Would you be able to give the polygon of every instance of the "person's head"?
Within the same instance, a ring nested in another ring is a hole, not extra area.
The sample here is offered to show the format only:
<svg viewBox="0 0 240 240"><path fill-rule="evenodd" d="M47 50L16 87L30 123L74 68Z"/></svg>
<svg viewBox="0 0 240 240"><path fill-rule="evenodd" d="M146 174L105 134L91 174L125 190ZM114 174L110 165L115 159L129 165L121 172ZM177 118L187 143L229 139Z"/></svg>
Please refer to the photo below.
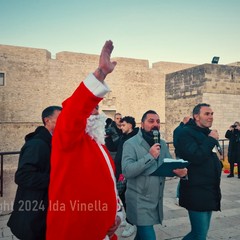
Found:
<svg viewBox="0 0 240 240"><path fill-rule="evenodd" d="M212 126L213 118L213 113L212 109L211 109L209 104L203 103L196 105L193 110L193 118L195 121L197 126L204 128L210 128Z"/></svg>
<svg viewBox="0 0 240 240"><path fill-rule="evenodd" d="M232 126L231 124L231 128L234 129L238 129L239 131L240 123L237 121L236 120Z"/></svg>
<svg viewBox="0 0 240 240"><path fill-rule="evenodd" d="M141 128L145 130L147 132L149 132L153 130L154 129L160 130L160 119L158 114L153 110L149 110L143 114L141 121Z"/></svg>
<svg viewBox="0 0 240 240"><path fill-rule="evenodd" d="M48 130L52 134L55 128L57 119L59 115L62 110L62 107L58 106L50 106L46 108L42 111L42 121L44 125Z"/></svg>
<svg viewBox="0 0 240 240"><path fill-rule="evenodd" d="M123 117L120 121L121 125L121 129L123 133L124 134L128 134L135 128L136 124L135 119L133 117L129 116L127 116Z"/></svg>
<svg viewBox="0 0 240 240"><path fill-rule="evenodd" d="M234 125L240 126L240 123L237 121L235 121Z"/></svg>
<svg viewBox="0 0 240 240"><path fill-rule="evenodd" d="M120 128L121 128L121 122L120 122L122 118L122 115L119 113L115 113L114 116L114 120L116 124L117 127Z"/></svg>
<svg viewBox="0 0 240 240"><path fill-rule="evenodd" d="M106 128L107 128L112 124L113 120L111 118L107 118L106 121L105 129Z"/></svg>

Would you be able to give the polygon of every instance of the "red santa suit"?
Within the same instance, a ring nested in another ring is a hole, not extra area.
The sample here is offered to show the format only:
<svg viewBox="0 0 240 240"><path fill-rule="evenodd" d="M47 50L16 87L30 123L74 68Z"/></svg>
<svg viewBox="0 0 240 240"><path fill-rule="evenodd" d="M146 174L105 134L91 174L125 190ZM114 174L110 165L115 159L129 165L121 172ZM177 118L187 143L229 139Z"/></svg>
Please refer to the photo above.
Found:
<svg viewBox="0 0 240 240"><path fill-rule="evenodd" d="M113 166L113 162L109 154L104 145L99 144L86 133L86 126L87 120L93 110L109 90L107 86L95 78L91 73L79 86L75 91L72 96L63 103L63 109L58 118L56 127L54 131L52 145L51 167L49 191L49 204L47 218L47 227L46 240L64 240L68 239L75 240L100 240L107 239L106 235L108 231L114 224L117 211L117 197ZM111 239L117 239L116 236Z"/></svg>

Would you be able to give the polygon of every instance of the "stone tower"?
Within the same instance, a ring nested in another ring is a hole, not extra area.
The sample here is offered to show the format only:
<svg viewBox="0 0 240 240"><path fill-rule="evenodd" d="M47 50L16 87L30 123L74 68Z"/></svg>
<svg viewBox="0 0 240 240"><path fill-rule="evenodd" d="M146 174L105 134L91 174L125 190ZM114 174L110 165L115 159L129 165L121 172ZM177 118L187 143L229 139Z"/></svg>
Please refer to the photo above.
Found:
<svg viewBox="0 0 240 240"><path fill-rule="evenodd" d="M240 112L238 108L240 100L240 67L236 63L235 66L229 65L206 64L167 74L166 77L166 102L165 100L166 108L166 135L168 140L172 141L172 131L180 122L184 116L192 115L193 107L199 103L203 103L204 102L210 104L214 112L214 117L213 128L217 129L220 135L220 138L225 138L225 132L234 122L240 120Z"/></svg>

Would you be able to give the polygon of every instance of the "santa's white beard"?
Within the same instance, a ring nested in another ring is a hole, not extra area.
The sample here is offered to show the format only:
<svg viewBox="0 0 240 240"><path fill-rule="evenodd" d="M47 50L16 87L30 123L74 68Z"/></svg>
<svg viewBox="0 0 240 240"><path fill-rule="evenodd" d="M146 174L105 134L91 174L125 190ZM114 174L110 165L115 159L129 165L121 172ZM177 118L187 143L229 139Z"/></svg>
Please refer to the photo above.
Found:
<svg viewBox="0 0 240 240"><path fill-rule="evenodd" d="M87 120L86 130L85 130L88 135L98 143L101 144L105 144L105 130L106 120L107 118L105 114L101 114L97 115L90 115L90 116Z"/></svg>

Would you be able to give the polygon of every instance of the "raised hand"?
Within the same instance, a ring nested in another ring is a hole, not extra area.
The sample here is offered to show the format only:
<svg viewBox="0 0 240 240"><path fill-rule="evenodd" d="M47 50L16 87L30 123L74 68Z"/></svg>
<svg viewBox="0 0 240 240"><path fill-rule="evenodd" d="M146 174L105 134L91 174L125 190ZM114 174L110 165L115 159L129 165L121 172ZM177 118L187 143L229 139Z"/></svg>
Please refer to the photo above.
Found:
<svg viewBox="0 0 240 240"><path fill-rule="evenodd" d="M107 75L107 74L111 73L114 69L117 63L116 61L112 61L111 63L111 54L114 48L113 44L111 40L107 41L106 41L102 49L99 60L99 66L97 69L94 73L95 76L98 80L103 81Z"/></svg>

